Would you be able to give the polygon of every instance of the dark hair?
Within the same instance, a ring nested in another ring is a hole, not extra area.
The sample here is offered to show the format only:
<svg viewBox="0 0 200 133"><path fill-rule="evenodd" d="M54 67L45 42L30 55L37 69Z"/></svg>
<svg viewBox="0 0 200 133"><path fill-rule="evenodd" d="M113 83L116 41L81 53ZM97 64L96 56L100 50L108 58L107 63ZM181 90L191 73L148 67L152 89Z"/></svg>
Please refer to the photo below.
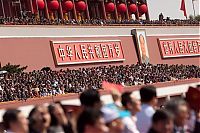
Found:
<svg viewBox="0 0 200 133"><path fill-rule="evenodd" d="M102 117L102 113L98 110L92 109L93 108L88 108L84 110L79 116L77 122L77 129L78 133L84 133L85 129L86 124L87 125L91 125L91 126L95 125L96 121L101 117Z"/></svg>
<svg viewBox="0 0 200 133"><path fill-rule="evenodd" d="M179 107L180 105L184 105L187 106L187 104L185 100L181 98L175 98L171 100L166 103L165 108L167 110L173 114L174 115L178 114L179 112Z"/></svg>
<svg viewBox="0 0 200 133"><path fill-rule="evenodd" d="M160 109L161 110L157 110L154 114L152 118L152 123L158 123L156 122L163 121L173 119L172 115L168 112L166 110Z"/></svg>
<svg viewBox="0 0 200 133"><path fill-rule="evenodd" d="M12 109L10 110L8 110L4 113L3 118L3 122L5 129L10 129L10 123L15 122L18 120L18 115L21 111L20 110Z"/></svg>
<svg viewBox="0 0 200 133"><path fill-rule="evenodd" d="M53 105L49 105L48 108L51 118L51 124L49 125L53 126L57 126L58 125L58 121L56 117L53 112L55 111L55 104L51 104Z"/></svg>
<svg viewBox="0 0 200 133"><path fill-rule="evenodd" d="M94 107L95 103L100 103L101 102L100 97L100 95L98 91L93 89L87 89L89 90L85 90L82 94L81 92L80 99L81 104L87 107Z"/></svg>
<svg viewBox="0 0 200 133"><path fill-rule="evenodd" d="M127 107L127 104L131 102L132 102L131 95L133 93L129 92L124 92L121 97L121 102L124 107Z"/></svg>
<svg viewBox="0 0 200 133"><path fill-rule="evenodd" d="M28 117L29 123L29 127L31 130L32 126L33 125L36 123L35 119L32 118L35 113L37 112L38 108L38 106L35 106L30 112Z"/></svg>
<svg viewBox="0 0 200 133"><path fill-rule="evenodd" d="M155 86L149 85L145 86L140 89L140 91L141 102L150 102L153 98L157 96L156 90Z"/></svg>

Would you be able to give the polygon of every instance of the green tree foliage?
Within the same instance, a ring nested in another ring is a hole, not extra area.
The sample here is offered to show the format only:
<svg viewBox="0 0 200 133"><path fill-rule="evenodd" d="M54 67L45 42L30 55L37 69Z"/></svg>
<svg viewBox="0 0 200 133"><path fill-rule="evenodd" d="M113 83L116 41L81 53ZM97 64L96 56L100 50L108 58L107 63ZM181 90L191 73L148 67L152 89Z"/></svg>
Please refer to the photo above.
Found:
<svg viewBox="0 0 200 133"><path fill-rule="evenodd" d="M7 71L9 73L20 73L24 71L27 67L28 66L22 67L19 65L13 65L9 63L4 66L0 68L0 71Z"/></svg>
<svg viewBox="0 0 200 133"><path fill-rule="evenodd" d="M200 15L197 15L197 17L196 15L194 19L198 21L200 21Z"/></svg>
<svg viewBox="0 0 200 133"><path fill-rule="evenodd" d="M195 17L192 15L190 15L189 18L191 20L195 20L200 21L200 15L196 15Z"/></svg>

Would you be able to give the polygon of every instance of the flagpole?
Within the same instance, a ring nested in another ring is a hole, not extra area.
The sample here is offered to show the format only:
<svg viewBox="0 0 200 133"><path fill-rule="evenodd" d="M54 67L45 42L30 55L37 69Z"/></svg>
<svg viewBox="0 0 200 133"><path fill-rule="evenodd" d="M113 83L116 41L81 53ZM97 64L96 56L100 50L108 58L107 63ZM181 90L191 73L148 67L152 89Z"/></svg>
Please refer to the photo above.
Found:
<svg viewBox="0 0 200 133"><path fill-rule="evenodd" d="M3 16L5 19L5 11L4 7L3 0L1 0L1 4L2 8Z"/></svg>
<svg viewBox="0 0 200 133"><path fill-rule="evenodd" d="M194 4L194 0L192 0L193 10L194 14L194 18L196 16Z"/></svg>

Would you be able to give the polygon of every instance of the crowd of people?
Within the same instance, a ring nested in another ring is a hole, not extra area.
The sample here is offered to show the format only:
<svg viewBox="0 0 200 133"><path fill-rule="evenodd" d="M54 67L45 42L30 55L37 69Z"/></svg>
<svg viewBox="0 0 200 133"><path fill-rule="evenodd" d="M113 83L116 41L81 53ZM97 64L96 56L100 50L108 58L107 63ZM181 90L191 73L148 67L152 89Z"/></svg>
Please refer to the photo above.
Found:
<svg viewBox="0 0 200 133"><path fill-rule="evenodd" d="M35 70L31 72L11 73L5 73L0 76L0 100L1 102L17 100L25 100L29 98L49 96L70 93L79 93L90 88L97 89L102 89L102 82L105 81L112 83L119 84L126 86L140 85L177 80L196 78L200 78L200 70L199 66L189 65L177 65L159 64L155 65L151 64L142 64L138 63L130 65L122 66L124 65L116 66L103 66L87 68L80 68L76 70L74 69L70 70L70 69L55 71L47 67L40 70Z"/></svg>
<svg viewBox="0 0 200 133"><path fill-rule="evenodd" d="M161 107L156 106L158 102L156 88L153 86L148 85L142 87L139 92L140 92L140 98L137 97L135 92L125 92L121 93L114 91L111 93L113 98L113 102L105 105L100 99L100 95L98 91L94 89L89 89L82 92L79 98L81 105L78 111L73 115L69 115L73 112L67 112L59 102L48 105L40 105L33 108L30 113L27 119L20 110L15 109L11 109L7 110L3 116L3 122L5 133L199 133L200 129L200 110L195 110L191 108L190 103L182 98L178 98L165 101ZM196 101L197 103L200 101Z"/></svg>
<svg viewBox="0 0 200 133"><path fill-rule="evenodd" d="M107 19L108 20L103 19L99 19L81 20L80 21L73 19L69 20L61 19L55 19L53 20L44 18L36 19L34 18L36 17L30 17L26 16L22 17L7 17L5 18L0 16L0 24L7 25L103 25L111 25L109 26L116 25L152 25L158 26L173 25L177 26L192 25L199 25L199 21L195 20L183 20L177 19L171 20L173 19L154 20L149 20L151 21L145 20L136 20L130 19L132 20L126 20L128 19L123 20Z"/></svg>

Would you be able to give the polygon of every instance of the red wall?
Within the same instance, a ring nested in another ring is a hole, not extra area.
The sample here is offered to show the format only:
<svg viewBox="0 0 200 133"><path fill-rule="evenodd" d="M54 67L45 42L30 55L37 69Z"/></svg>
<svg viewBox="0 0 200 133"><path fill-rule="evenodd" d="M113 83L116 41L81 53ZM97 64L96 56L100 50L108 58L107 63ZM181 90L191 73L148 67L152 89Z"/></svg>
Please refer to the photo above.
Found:
<svg viewBox="0 0 200 133"><path fill-rule="evenodd" d="M23 66L28 66L28 71L35 69L40 69L45 66L48 66L54 69L88 67L100 65L123 65L137 63L138 60L135 47L132 36L116 37L118 36L114 37L98 37L85 38L87 37L79 38L44 38L1 38L0 41L0 61L2 65L2 66L8 63L9 62L12 64L19 64ZM57 67L55 66L51 50L50 44L50 40L59 41L73 41L82 40L80 41L87 40L121 40L124 54L126 60L124 62L102 63L91 64L69 65L61 66ZM158 37L148 36L147 39L150 58L151 63L155 64L159 63L178 64L190 64L199 65L200 57L194 57L178 58L162 59L160 53L158 45L157 40ZM187 38L193 37L195 36L187 36ZM164 38L173 38L171 37L161 37ZM175 38L179 38L184 36L179 36ZM186 36L183 37L186 38Z"/></svg>

